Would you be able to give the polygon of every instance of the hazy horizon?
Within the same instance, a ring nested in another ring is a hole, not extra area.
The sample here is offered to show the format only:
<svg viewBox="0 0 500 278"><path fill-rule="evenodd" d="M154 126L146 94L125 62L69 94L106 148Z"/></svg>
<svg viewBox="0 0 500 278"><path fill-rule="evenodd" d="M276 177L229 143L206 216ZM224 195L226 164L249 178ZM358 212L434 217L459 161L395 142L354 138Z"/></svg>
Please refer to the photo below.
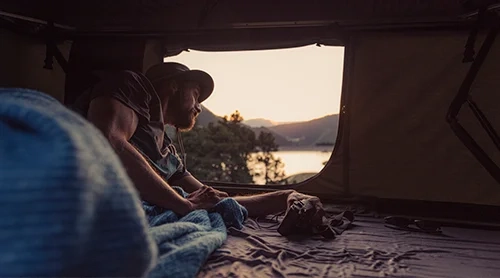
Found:
<svg viewBox="0 0 500 278"><path fill-rule="evenodd" d="M275 125L288 124L301 122L305 122L314 120L322 118L328 116L334 115L338 115L340 113L330 113L332 114L328 114L310 119L294 121L275 121L273 120L260 117L258 118L252 118L242 117L244 118L243 122L252 121L258 121L260 120L265 121L269 121L273 123ZM209 111L216 116L221 117L228 116L230 115L220 115L213 113L213 111L208 108ZM254 127L260 127L258 125ZM207 108L206 106L205 110Z"/></svg>
<svg viewBox="0 0 500 278"><path fill-rule="evenodd" d="M173 57L165 58L165 61L173 61L185 64L192 69L200 69L206 71L214 78L215 84L214 93L202 104L217 116L231 115L237 109L245 120L264 119L279 123L285 123L307 121L333 114L338 114L340 106L340 97L342 81L344 53L344 47L312 46L274 50L215 52L207 52L190 50Z"/></svg>

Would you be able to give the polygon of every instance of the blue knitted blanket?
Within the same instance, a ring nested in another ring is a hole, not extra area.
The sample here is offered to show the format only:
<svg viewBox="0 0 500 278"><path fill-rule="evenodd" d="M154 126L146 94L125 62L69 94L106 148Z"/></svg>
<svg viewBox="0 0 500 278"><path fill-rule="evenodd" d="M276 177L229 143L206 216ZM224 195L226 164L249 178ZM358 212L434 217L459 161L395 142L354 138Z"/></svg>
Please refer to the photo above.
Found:
<svg viewBox="0 0 500 278"><path fill-rule="evenodd" d="M71 276L86 277L194 277L211 253L223 243L227 236L226 226L240 227L247 215L247 211L231 198L221 201L216 207L215 212L195 211L181 218L170 211L146 204L142 204L134 187L117 156L97 129L77 114L67 109L55 99L39 92L22 89L0 89L0 277L67 277Z"/></svg>
<svg viewBox="0 0 500 278"><path fill-rule="evenodd" d="M181 218L171 211L166 211L158 207L153 206L143 203L151 226L151 234L157 244L160 253L158 263L154 269L149 273L149 277L153 278L166 277L194 277L199 271L211 253L223 244L227 237L227 233L226 226L241 229L242 225L248 214L246 209L238 204L233 198L227 198L216 204L214 212L209 213L205 210L197 210L192 212ZM186 193L179 188L173 187L181 194L186 196Z"/></svg>

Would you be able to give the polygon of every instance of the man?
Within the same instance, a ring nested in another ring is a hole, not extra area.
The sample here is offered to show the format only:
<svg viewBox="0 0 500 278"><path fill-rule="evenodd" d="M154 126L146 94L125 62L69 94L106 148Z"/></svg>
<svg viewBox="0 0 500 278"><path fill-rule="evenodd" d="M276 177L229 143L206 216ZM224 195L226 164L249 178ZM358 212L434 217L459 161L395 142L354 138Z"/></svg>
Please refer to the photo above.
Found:
<svg viewBox="0 0 500 278"><path fill-rule="evenodd" d="M130 71L115 72L102 77L101 81L85 93L76 104L76 108L104 134L119 157L143 200L182 215L198 209L210 209L222 199L228 197L227 193L216 190L203 184L187 172L170 139L166 134L164 129L167 124L173 126L182 131L190 130L194 126L196 118L202 110L200 104L210 96L214 88L214 82L211 76L204 71L192 70L179 63L162 63L149 69L145 75ZM317 197L308 196L292 190L284 190L260 195L234 197L238 202L248 210L249 216L260 216L278 213L287 209L294 200L306 198L311 199L320 211L320 215L323 211L321 203ZM186 199L181 196L170 186L179 186L190 194Z"/></svg>

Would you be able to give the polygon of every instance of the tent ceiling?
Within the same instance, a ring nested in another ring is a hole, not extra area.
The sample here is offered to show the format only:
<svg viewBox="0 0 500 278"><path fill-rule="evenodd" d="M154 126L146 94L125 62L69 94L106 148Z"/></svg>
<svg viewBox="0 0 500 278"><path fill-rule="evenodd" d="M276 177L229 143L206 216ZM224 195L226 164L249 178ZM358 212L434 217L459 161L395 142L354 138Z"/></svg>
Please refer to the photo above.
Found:
<svg viewBox="0 0 500 278"><path fill-rule="evenodd" d="M42 1L18 0L3 0L0 5L0 11L54 22L74 27L78 30L87 32L108 31L155 32L190 31L196 30L296 26L324 26L334 23L344 26L416 22L423 23L458 22L463 21L462 16L485 4L497 3L497 0L388 0L312 0L308 1L290 0L254 0L250 1L184 0L161 1L157 0L129 0L117 2L109 0L65 1L60 0Z"/></svg>

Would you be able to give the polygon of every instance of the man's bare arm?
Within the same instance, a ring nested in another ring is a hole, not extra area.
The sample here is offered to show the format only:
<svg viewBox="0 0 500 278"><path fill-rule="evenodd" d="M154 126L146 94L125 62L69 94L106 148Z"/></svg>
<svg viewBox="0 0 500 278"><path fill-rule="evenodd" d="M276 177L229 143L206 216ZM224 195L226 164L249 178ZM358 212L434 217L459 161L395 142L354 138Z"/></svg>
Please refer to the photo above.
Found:
<svg viewBox="0 0 500 278"><path fill-rule="evenodd" d="M172 184L172 185L181 187L184 190L189 193L190 193L199 189L204 185L200 182L194 177L190 175L189 176L185 176L170 183Z"/></svg>
<svg viewBox="0 0 500 278"><path fill-rule="evenodd" d="M88 118L96 127L102 131L121 160L129 175L140 194L142 199L170 210L182 215L186 214L193 210L193 204L181 196L168 185L153 169L141 154L128 142L136 130L138 123L138 116L134 111L117 100L110 97L100 97L92 100L88 113Z"/></svg>
<svg viewBox="0 0 500 278"><path fill-rule="evenodd" d="M235 200L247 209L250 217L265 216L265 215L276 214L287 209L289 204L288 205L289 197L293 194L297 193L293 190L281 190L273 192L248 196L239 196L235 197ZM177 180L174 184L181 187L188 192L197 190L204 185L193 176L187 176ZM227 195L226 193L218 191L219 196L222 193Z"/></svg>

